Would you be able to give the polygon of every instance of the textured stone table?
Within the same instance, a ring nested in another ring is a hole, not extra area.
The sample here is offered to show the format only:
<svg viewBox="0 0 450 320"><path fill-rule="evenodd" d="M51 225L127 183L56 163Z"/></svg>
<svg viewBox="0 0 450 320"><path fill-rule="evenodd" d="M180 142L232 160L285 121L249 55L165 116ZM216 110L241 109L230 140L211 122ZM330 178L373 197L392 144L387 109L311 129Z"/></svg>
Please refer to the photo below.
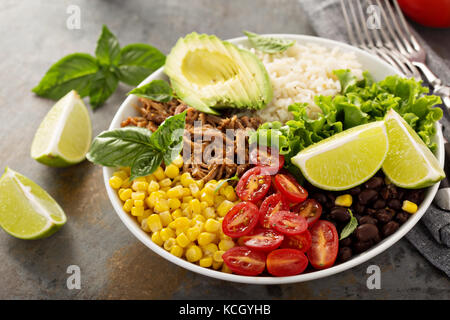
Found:
<svg viewBox="0 0 450 320"><path fill-rule="evenodd" d="M35 129L54 102L34 96L30 91L38 82L50 65L64 55L74 52L87 52L93 54L102 24L107 24L123 45L135 42L147 42L167 53L178 38L191 31L213 33L224 39L241 35L242 29L262 33L290 33L309 34L313 33L298 2L294 0L206 0L100 1L76 0L31 1L3 0L0 4L0 107L2 118L0 129L0 169L9 166L32 178L57 199L68 215L68 224L51 238L37 241L24 241L13 238L0 230L0 299L53 299L98 299L102 298L165 299L237 298L254 299L395 299L422 298L449 299L450 282L442 273L433 267L405 240L400 241L382 254L360 266L334 276L306 283L278 286L256 286L230 283L207 278L185 270L168 262L150 251L127 230L115 213L107 197L102 178L102 169L87 162L65 169L54 169L38 164L28 156ZM94 134L106 129L129 88L121 85L104 106L91 114ZM438 52L449 61L450 55L449 36L449 30L435 30L420 28L420 32L428 38ZM382 274L380 290L368 290L366 268L372 264L380 266ZM68 265L78 265L81 269L81 290L68 290L66 285ZM78 5L81 11L81 29L69 30L66 26L68 5Z"/></svg>

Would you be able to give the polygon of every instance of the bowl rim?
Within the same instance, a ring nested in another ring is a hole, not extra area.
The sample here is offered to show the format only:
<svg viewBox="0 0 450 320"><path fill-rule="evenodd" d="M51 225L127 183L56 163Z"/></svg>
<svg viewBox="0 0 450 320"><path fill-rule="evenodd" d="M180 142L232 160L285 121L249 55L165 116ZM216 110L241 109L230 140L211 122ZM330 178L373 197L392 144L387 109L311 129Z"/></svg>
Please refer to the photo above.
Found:
<svg viewBox="0 0 450 320"><path fill-rule="evenodd" d="M152 241L150 235L141 229L136 220L123 210L121 202L116 192L109 185L109 178L112 174L114 168L103 167L103 177L109 200L120 219L136 238L158 255L178 266L199 274L221 280L242 283L263 285L296 283L313 280L330 276L344 271L366 262L387 249L398 241L414 227L429 207L438 189L439 183L435 184L428 189L426 195L417 212L393 234L368 250L354 257L348 261L325 269L287 277L263 277L259 276L253 277L226 273L207 268L205 268L173 255ZM293 34L266 34L264 35L292 39L298 41L323 45L327 47L336 47L345 52L352 52L382 66L392 74L404 75L379 58L351 45L342 42L314 36ZM120 106L116 112L108 129L114 129L120 127L120 123L124 118L125 111L132 107L135 96L129 95ZM444 160L443 138L440 123L435 122L436 134L434 138L437 144L436 156L442 168ZM151 81L165 76L161 67L140 83L138 87ZM248 44L246 36L225 40L238 45Z"/></svg>

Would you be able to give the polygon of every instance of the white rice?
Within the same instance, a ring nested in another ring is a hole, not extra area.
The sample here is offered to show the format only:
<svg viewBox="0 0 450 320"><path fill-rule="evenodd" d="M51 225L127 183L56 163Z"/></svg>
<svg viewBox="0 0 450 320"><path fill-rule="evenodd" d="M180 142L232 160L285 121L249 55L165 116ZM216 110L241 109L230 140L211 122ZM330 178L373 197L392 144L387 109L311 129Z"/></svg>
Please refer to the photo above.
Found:
<svg viewBox="0 0 450 320"><path fill-rule="evenodd" d="M272 101L263 109L255 113L265 121L271 121L278 120L284 122L293 118L287 107L293 103L307 103L310 105L309 114L313 117L316 112L320 112L320 108L314 104L314 96L319 95L336 95L340 90L340 84L336 77L331 72L337 69L350 69L357 78L362 78L362 66L357 60L355 54L350 52L343 52L336 48L332 49L311 43L301 44L296 43L285 51L281 53L273 54L263 53L254 49L251 49L262 61L268 71L271 81L274 95Z"/></svg>

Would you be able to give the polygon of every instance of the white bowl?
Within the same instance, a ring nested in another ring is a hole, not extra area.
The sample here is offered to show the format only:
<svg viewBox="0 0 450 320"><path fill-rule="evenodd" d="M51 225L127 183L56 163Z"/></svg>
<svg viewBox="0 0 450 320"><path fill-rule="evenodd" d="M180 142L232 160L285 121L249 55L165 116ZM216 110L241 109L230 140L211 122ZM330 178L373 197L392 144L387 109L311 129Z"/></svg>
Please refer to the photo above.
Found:
<svg viewBox="0 0 450 320"><path fill-rule="evenodd" d="M108 180L115 169L104 167L103 172L105 184L109 198L116 212L124 224L139 240L157 254L179 266L197 273L214 278L229 281L253 284L281 284L301 282L326 277L354 267L376 256L394 244L413 228L429 207L438 189L438 183L428 189L426 195L417 212L393 234L368 250L354 257L348 261L323 270L287 277L251 277L225 273L202 267L180 258L176 257L152 242L150 235L142 230L136 220L122 209L122 204L117 194L109 185ZM385 62L378 58L350 45L332 40L310 36L287 34L275 34L271 36L293 39L301 43L313 43L328 47L338 47L343 51L354 52L365 70L369 71L377 81L384 79L388 75L401 74ZM120 122L130 116L134 116L138 114L133 106L137 104L137 96L130 95L122 104L112 121L109 129L120 128ZM442 167L444 163L444 153L442 132L439 124L436 123L437 135L433 138L437 144L436 157ZM167 79L161 68L141 82L140 86L156 79ZM246 36L229 40L231 42L238 45L249 46Z"/></svg>

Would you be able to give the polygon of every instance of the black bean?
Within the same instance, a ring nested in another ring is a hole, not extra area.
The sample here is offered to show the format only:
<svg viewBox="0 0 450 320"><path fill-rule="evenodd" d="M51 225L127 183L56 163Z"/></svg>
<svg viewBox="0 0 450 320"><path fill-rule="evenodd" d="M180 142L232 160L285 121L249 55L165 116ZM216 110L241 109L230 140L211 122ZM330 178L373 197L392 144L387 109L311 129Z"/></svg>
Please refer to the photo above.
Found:
<svg viewBox="0 0 450 320"><path fill-rule="evenodd" d="M389 200L387 204L389 208L396 210L400 210L402 206L402 202L398 199L392 199L390 200Z"/></svg>
<svg viewBox="0 0 450 320"><path fill-rule="evenodd" d="M397 222L393 221L389 221L389 222L385 224L382 228L382 233L384 237L387 237L392 234L399 229L399 225Z"/></svg>
<svg viewBox="0 0 450 320"><path fill-rule="evenodd" d="M364 210L365 210L365 206L361 204L358 202L355 204L354 204L353 208L355 212L359 214L363 214Z"/></svg>
<svg viewBox="0 0 450 320"><path fill-rule="evenodd" d="M327 202L327 197L322 193L316 193L312 195L312 198L316 200L321 204L323 205L324 204Z"/></svg>
<svg viewBox="0 0 450 320"><path fill-rule="evenodd" d="M413 190L415 191L411 191L408 195L406 195L405 199L410 201L416 204L418 204L422 201L420 201L421 195L420 191Z"/></svg>
<svg viewBox="0 0 450 320"><path fill-rule="evenodd" d="M374 202L373 207L375 209L380 209L385 207L386 205L386 201L382 199L379 199Z"/></svg>
<svg viewBox="0 0 450 320"><path fill-rule="evenodd" d="M364 184L367 189L378 189L384 185L384 179L381 177L379 177L375 176L370 179Z"/></svg>
<svg viewBox="0 0 450 320"><path fill-rule="evenodd" d="M396 198L399 198L397 199L403 200L405 196L405 194L406 194L404 190L398 190L397 193Z"/></svg>
<svg viewBox="0 0 450 320"><path fill-rule="evenodd" d="M352 252L351 248L347 247L343 247L339 249L339 261L344 262L349 260L352 256Z"/></svg>
<svg viewBox="0 0 450 320"><path fill-rule="evenodd" d="M368 216L363 216L359 221L360 224L372 224L376 225L377 224L377 220L376 219L372 217L367 215Z"/></svg>
<svg viewBox="0 0 450 320"><path fill-rule="evenodd" d="M337 221L341 222L345 222L349 220L350 218L350 214L347 208L343 207L335 207L331 209L330 214L330 218Z"/></svg>
<svg viewBox="0 0 450 320"><path fill-rule="evenodd" d="M403 211L399 212L398 212L395 218L396 221L400 224L402 224L408 220L409 216L409 214Z"/></svg>
<svg viewBox="0 0 450 320"><path fill-rule="evenodd" d="M381 198L385 199L383 200L388 200L390 195L389 189L386 187L385 187L381 189L380 194Z"/></svg>
<svg viewBox="0 0 450 320"><path fill-rule="evenodd" d="M354 196L358 195L361 191L361 187L357 186L358 187L355 187L349 190L349 193L353 196Z"/></svg>
<svg viewBox="0 0 450 320"><path fill-rule="evenodd" d="M395 213L395 211L393 215L392 212L387 208L385 209L378 209L375 215L376 219L383 224L389 222L393 217Z"/></svg>
<svg viewBox="0 0 450 320"><path fill-rule="evenodd" d="M371 208L367 208L365 211L367 215L370 215L368 216L374 217L376 215L376 211L378 210Z"/></svg>
<svg viewBox="0 0 450 320"><path fill-rule="evenodd" d="M353 248L356 253L360 253L365 251L371 247L373 243L372 242L372 241L363 242L361 241L357 241L353 246Z"/></svg>
<svg viewBox="0 0 450 320"><path fill-rule="evenodd" d="M363 224L357 227L356 232L356 237L359 241L364 242L371 240L374 240L378 234L378 229L376 225L367 223L368 224Z"/></svg>
<svg viewBox="0 0 450 320"><path fill-rule="evenodd" d="M345 238L339 241L339 247L349 247L351 245L352 241L350 237L346 237L348 238Z"/></svg>
<svg viewBox="0 0 450 320"><path fill-rule="evenodd" d="M387 187L389 195L389 198L393 199L394 198L400 198L398 197L399 195L398 190L396 186L392 184L389 184Z"/></svg>
<svg viewBox="0 0 450 320"><path fill-rule="evenodd" d="M373 201L377 198L377 191L372 189L364 189L358 196L359 202L363 205L365 205Z"/></svg>

